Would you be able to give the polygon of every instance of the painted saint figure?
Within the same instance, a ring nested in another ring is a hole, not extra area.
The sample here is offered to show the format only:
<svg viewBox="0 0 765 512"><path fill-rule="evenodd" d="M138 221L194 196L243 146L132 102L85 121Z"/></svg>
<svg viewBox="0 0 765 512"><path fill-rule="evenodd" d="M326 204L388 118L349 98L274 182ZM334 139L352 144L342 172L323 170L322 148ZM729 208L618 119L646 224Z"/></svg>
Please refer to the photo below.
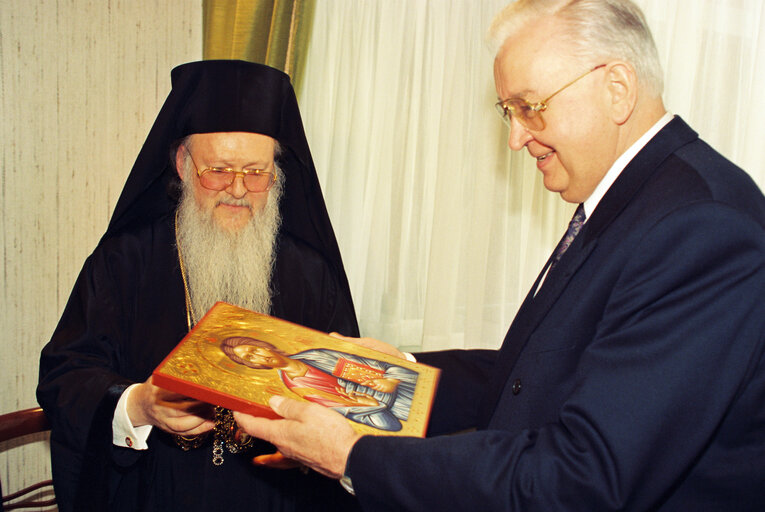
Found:
<svg viewBox="0 0 765 512"><path fill-rule="evenodd" d="M248 337L228 337L221 342L221 349L232 361L254 369L276 369L288 389L305 399L336 410L353 421L387 431L399 431L402 427L401 421L406 421L410 410L417 378L417 373L409 369L377 360L328 349L312 349L293 354L287 354L268 342Z"/></svg>

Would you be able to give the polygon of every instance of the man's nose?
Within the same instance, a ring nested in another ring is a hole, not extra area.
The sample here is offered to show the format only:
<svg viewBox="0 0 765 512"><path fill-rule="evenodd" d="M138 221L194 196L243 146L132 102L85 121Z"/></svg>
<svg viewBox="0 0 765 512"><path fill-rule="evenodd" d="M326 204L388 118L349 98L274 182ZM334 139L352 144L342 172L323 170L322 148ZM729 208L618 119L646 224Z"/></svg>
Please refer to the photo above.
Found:
<svg viewBox="0 0 765 512"><path fill-rule="evenodd" d="M248 191L244 183L244 175L237 172L232 182L226 190L232 196L238 199L244 197Z"/></svg>
<svg viewBox="0 0 765 512"><path fill-rule="evenodd" d="M526 127L521 124L515 117L511 118L508 140L508 146L515 151L519 151L524 148L529 141L533 138Z"/></svg>

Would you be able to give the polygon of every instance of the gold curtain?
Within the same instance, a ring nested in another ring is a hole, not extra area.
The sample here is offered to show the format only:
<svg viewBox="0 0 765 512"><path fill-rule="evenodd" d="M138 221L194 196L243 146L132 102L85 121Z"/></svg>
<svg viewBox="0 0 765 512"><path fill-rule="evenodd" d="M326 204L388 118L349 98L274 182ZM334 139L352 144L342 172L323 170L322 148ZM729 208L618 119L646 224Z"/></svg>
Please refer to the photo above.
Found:
<svg viewBox="0 0 765 512"><path fill-rule="evenodd" d="M261 63L277 68L290 75L295 91L299 90L299 80L301 75L313 17L314 0L203 0L203 59L238 59Z"/></svg>

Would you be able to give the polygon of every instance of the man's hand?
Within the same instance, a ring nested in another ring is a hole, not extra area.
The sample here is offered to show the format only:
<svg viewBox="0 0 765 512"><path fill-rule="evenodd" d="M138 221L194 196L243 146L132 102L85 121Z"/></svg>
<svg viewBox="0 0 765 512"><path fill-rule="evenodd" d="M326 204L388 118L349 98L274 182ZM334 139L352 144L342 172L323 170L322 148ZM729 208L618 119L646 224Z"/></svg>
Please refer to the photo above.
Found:
<svg viewBox="0 0 765 512"><path fill-rule="evenodd" d="M212 405L192 399L182 395L165 390L153 385L151 376L148 380L132 389L127 399L127 412L133 426L152 425L169 433L189 436L204 433L214 428L214 410Z"/></svg>
<svg viewBox="0 0 765 512"><path fill-rule="evenodd" d="M238 424L249 434L274 444L285 457L295 460L331 478L341 479L347 460L352 447L361 436L354 431L346 419L338 413L320 405L275 396L270 399L269 404L273 410L283 418L274 420L250 415L234 411L234 416Z"/></svg>
<svg viewBox="0 0 765 512"><path fill-rule="evenodd" d="M352 343L396 357L404 359L405 357L404 353L400 351L395 347L382 341L372 338L367 337L361 338L346 337L336 332L333 332L328 334L335 338Z"/></svg>

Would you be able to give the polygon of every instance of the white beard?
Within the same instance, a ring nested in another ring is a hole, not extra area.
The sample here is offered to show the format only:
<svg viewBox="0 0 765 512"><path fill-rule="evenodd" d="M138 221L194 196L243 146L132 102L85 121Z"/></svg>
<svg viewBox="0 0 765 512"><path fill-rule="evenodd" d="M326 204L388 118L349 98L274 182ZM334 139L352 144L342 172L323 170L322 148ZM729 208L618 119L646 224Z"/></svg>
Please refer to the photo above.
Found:
<svg viewBox="0 0 765 512"><path fill-rule="evenodd" d="M197 321L218 301L223 301L248 309L268 314L271 306L271 280L275 256L275 239L281 221L278 206L282 188L281 179L277 181L269 192L267 202L261 211L254 212L249 222L239 230L232 232L222 229L213 218L212 211L205 211L200 208L194 197L189 178L182 183L182 196L178 209L178 224L177 241L185 268L193 311L192 317Z"/></svg>

